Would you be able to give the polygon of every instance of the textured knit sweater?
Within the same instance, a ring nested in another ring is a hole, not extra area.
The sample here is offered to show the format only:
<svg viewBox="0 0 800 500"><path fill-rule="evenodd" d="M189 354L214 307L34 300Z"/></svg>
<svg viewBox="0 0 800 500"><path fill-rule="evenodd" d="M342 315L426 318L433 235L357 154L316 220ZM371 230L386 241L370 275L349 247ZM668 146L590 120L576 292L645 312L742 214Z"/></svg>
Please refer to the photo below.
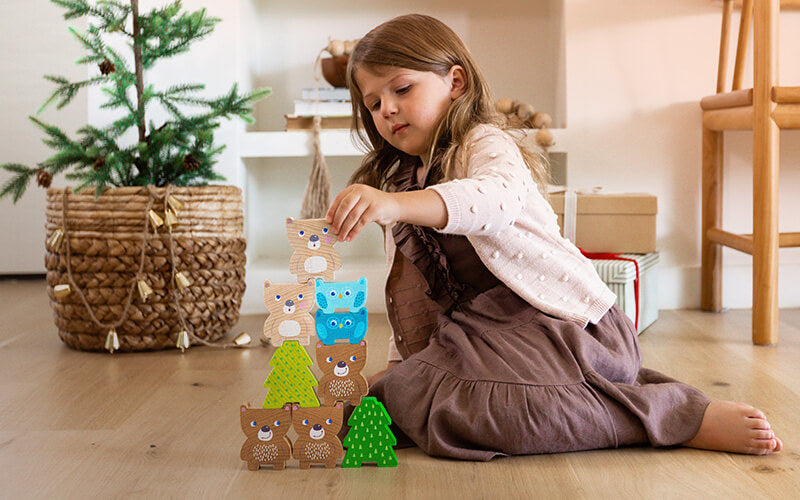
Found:
<svg viewBox="0 0 800 500"><path fill-rule="evenodd" d="M467 140L467 165L455 164L455 179L427 187L440 195L446 205L447 223L440 233L465 235L486 267L512 290L534 307L550 315L575 322L584 327L590 322L596 324L614 303L616 297L599 277L593 266L570 241L561 236L555 213L539 191L513 139L500 129L489 125L478 125L470 131ZM391 229L386 228L386 246L388 262L392 264L395 250ZM392 340L389 355L390 360L402 360Z"/></svg>

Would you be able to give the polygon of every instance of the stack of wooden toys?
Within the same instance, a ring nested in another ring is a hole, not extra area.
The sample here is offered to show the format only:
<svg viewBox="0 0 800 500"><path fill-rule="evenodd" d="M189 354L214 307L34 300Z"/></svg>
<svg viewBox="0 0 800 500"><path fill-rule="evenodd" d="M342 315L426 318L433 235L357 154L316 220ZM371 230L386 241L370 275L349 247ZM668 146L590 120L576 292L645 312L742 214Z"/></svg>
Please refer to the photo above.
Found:
<svg viewBox="0 0 800 500"><path fill-rule="evenodd" d="M290 272L297 276L297 283L283 284L264 283L264 299L269 315L264 326L264 334L277 349L269 363L272 369L263 385L269 389L262 408L251 408L243 404L240 409L241 428L247 437L240 455L251 471L270 464L277 470L285 468L286 461L295 457L301 469L308 469L314 463L333 469L341 458L343 467L359 467L365 462L373 462L380 466L397 466L397 459L393 449L396 439L389 429L391 419L382 404L373 397L365 397L369 388L361 372L366 362L367 344L364 338L367 330L366 277L350 282L334 282L334 272L341 267L341 258L333 247L338 237L324 219L295 220L288 217L286 224L288 240L294 251L290 260ZM324 376L318 382L309 367L314 364L303 345L309 345L314 332L318 338L316 345L316 361ZM345 403L356 406L347 422L351 427L344 441L345 451L338 437L343 421ZM287 434L292 427L298 437L291 443ZM313 387L319 387L322 406ZM317 309L314 317L310 314L316 305Z"/></svg>

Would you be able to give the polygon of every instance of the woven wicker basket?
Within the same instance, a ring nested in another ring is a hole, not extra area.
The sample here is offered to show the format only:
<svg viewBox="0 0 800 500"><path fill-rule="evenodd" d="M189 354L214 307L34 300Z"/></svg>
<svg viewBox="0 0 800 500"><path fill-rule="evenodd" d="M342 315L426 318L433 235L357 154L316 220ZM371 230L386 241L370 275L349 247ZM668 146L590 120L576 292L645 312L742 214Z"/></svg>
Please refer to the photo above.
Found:
<svg viewBox="0 0 800 500"><path fill-rule="evenodd" d="M169 193L184 205L178 214L179 223L172 232L175 271L180 271L190 280L190 286L174 297L169 233L164 226L155 231L147 225L148 205L163 218L167 188L126 187L110 189L96 199L93 192L69 193L66 200L66 237L58 250L48 249L46 255L48 292L60 338L69 346L80 350L103 351L108 331L93 321L83 301L75 290L65 297L55 298L54 286L68 282L66 249L68 240L73 281L80 288L98 321L105 324L117 322L122 316L126 300L131 300L124 322L116 328L121 351L151 350L174 347L181 327L176 304L181 308L185 323L192 335L207 341L215 341L229 331L237 321L245 286L245 246L241 189L229 186L171 187ZM49 188L47 192L46 226L48 237L56 230L64 228L64 189ZM155 292L144 302L134 288L142 256L143 237L146 242L142 277Z"/></svg>

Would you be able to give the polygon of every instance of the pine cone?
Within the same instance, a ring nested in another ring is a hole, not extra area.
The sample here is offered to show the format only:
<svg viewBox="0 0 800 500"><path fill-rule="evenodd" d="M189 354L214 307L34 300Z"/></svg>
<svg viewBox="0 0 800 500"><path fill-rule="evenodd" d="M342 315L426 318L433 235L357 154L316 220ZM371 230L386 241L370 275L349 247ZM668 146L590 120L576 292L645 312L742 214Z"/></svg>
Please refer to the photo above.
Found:
<svg viewBox="0 0 800 500"><path fill-rule="evenodd" d="M107 75L111 73L115 72L115 67L114 63L113 63L107 59L105 59L98 65L100 70L103 75Z"/></svg>
<svg viewBox="0 0 800 500"><path fill-rule="evenodd" d="M188 154L184 157L183 164L184 169L188 172L192 172L200 168L200 162L190 154Z"/></svg>
<svg viewBox="0 0 800 500"><path fill-rule="evenodd" d="M52 176L49 172L39 169L41 170L37 170L36 178L37 180L37 184L41 187L45 188L49 188L51 184L52 180Z"/></svg>
<svg viewBox="0 0 800 500"><path fill-rule="evenodd" d="M105 159L102 157L98 157L95 161L93 165L93 169L98 172L104 168L105 166Z"/></svg>

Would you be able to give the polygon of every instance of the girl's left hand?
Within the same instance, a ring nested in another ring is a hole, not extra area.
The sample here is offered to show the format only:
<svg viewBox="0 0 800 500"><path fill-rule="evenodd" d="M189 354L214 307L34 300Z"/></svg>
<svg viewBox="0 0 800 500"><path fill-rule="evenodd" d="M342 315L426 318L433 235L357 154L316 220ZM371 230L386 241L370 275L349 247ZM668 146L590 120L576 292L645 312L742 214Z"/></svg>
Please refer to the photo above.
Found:
<svg viewBox="0 0 800 500"><path fill-rule="evenodd" d="M333 225L334 231L338 233L340 241L351 241L368 223L375 222L382 225L387 225L397 221L398 217L399 205L391 194L382 191L363 184L353 184L341 191L336 197L329 208L325 219Z"/></svg>

